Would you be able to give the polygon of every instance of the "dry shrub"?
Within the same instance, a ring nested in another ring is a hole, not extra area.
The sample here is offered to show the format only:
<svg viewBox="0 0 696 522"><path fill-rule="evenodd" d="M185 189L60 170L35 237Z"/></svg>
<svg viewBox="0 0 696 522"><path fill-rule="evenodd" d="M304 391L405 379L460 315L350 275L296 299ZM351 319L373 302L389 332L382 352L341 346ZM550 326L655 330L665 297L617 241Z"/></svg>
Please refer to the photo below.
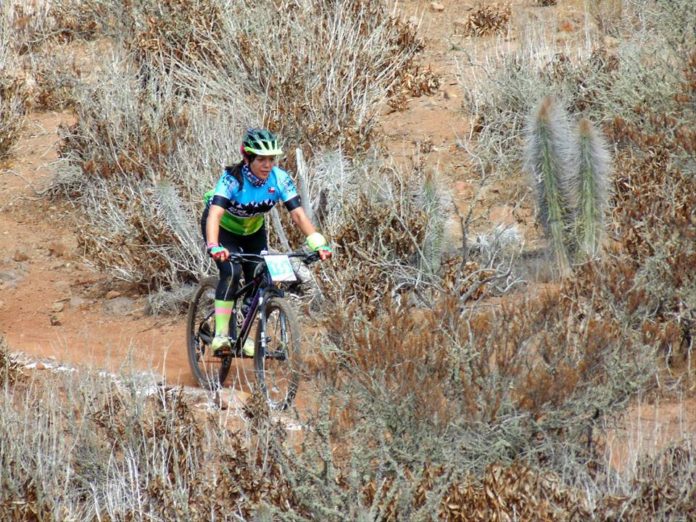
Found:
<svg viewBox="0 0 696 522"><path fill-rule="evenodd" d="M358 321L354 308L333 313L327 325L330 337L342 355L339 359L319 359L314 366L315 378L324 377L343 399L340 406L344 420L351 419L350 425L374 424L399 440L400 447L418 447L418 437L426 436L418 426L428 426L427 437L436 437L440 430L457 424L470 437L469 452L488 462L500 458L511 458L526 451L546 460L555 458L543 448L523 448L540 435L542 440L585 441L599 411L609 415L618 408L650 378L651 350L643 344L641 335L623 326L613 318L594 312L598 308L591 293L570 283L562 293L549 293L536 298L512 297L497 308L466 314L455 295L444 298L430 311L395 306L389 301L383 302L385 312L371 320ZM488 437L502 437L506 442L497 447L492 439L480 446L478 429L504 425L510 421L529 438L485 432Z"/></svg>
<svg viewBox="0 0 696 522"><path fill-rule="evenodd" d="M47 35L54 39L65 42L77 39L90 40L98 37L103 34L105 28L110 20L108 3L96 1L72 0L59 0L50 6L50 21L54 30Z"/></svg>
<svg viewBox="0 0 696 522"><path fill-rule="evenodd" d="M99 215L91 216L91 220L83 225L84 233L80 235L79 244L92 264L108 270L118 278L135 284L145 291L178 288L181 283L194 283L205 262L200 244L200 233L194 221L186 216L195 216L195 207L185 203L174 186L167 183L134 182L132 178L116 175L107 180L96 181L81 194L79 203L86 209L95 204L106 194L111 194L108 202L101 204Z"/></svg>
<svg viewBox="0 0 696 522"><path fill-rule="evenodd" d="M59 155L80 166L85 176L95 176L107 179L115 176L124 175L138 179L156 176L164 170L165 160L172 155L179 142L188 137L188 117L185 105L162 85L141 89L131 79L124 75L121 82L102 83L95 89L82 95L76 106L76 122L63 130Z"/></svg>
<svg viewBox="0 0 696 522"><path fill-rule="evenodd" d="M10 20L3 11L5 7L0 5L0 160L7 158L10 150L19 137L23 122L28 94L17 56L13 49L14 37L14 32L10 24Z"/></svg>
<svg viewBox="0 0 696 522"><path fill-rule="evenodd" d="M558 476L546 470L533 469L520 461L508 466L492 465L488 467L482 477L471 477L465 481L453 484L443 499L440 509L440 515L443 520L453 521L522 520L553 521L591 518L592 513L584 492L568 487Z"/></svg>
<svg viewBox="0 0 696 522"><path fill-rule="evenodd" d="M339 308L351 303L360 305L361 311L371 317L376 314L385 296L398 301L413 288L424 290L439 280L440 263L444 246L444 224L451 212L445 191L419 167L404 169L386 165L379 159L361 158L349 163L344 156L327 154L316 157L325 163L317 163L308 198L318 203L313 206L315 221L336 247L336 255L330 264L321 265L327 279L321 286L329 300Z"/></svg>
<svg viewBox="0 0 696 522"><path fill-rule="evenodd" d="M4 386L6 383L11 385L19 380L23 379L24 374L19 363L18 363L10 356L9 347L3 335L0 334L0 387Z"/></svg>
<svg viewBox="0 0 696 522"><path fill-rule="evenodd" d="M511 14L511 10L510 6L506 4L493 3L488 5L480 5L471 12L465 22L461 27L462 34L469 36L480 37L505 32L510 22Z"/></svg>
<svg viewBox="0 0 696 522"><path fill-rule="evenodd" d="M679 354L689 359L696 330L696 278L692 269L696 260L696 220L693 209L696 204L696 175L692 158L696 141L696 133L684 125L692 111L685 99L678 97L670 113L665 114L640 105L634 109L644 124L638 125L626 119L616 118L608 124L608 130L614 140L626 147L619 157L618 175L615 184L614 237L620 242L617 246L625 256L617 265L623 272L624 287L614 292L616 301L623 303L628 315L641 324L640 328L663 339L651 339L668 354ZM693 98L694 87L687 82L682 85L684 96Z"/></svg>
<svg viewBox="0 0 696 522"><path fill-rule="evenodd" d="M66 43L77 39L92 40L102 35L112 17L107 3L99 0L35 0L31 2L20 2L16 0L9 2L10 11L9 16L15 36L14 46L18 53L30 55L57 42Z"/></svg>
<svg viewBox="0 0 696 522"><path fill-rule="evenodd" d="M419 97L425 95L433 95L439 89L440 83L440 78L434 74L430 66L423 68L412 62L406 71L402 73L400 79L389 91L389 99L388 104L394 110L406 110L408 97Z"/></svg>
<svg viewBox="0 0 696 522"><path fill-rule="evenodd" d="M28 95L23 81L15 76L8 75L7 72L0 67L0 160L5 159L9 156L11 149L20 137L20 133L23 125L24 117Z"/></svg>
<svg viewBox="0 0 696 522"><path fill-rule="evenodd" d="M601 32L605 34L616 35L620 32L623 16L622 0L595 0L587 3L588 9L590 15Z"/></svg>
<svg viewBox="0 0 696 522"><path fill-rule="evenodd" d="M120 22L127 35L124 42L125 48L134 55L138 63L146 69L157 63L164 63L167 70L171 70L174 64L190 66L201 63L218 67L226 60L217 42L225 36L223 32L223 19L226 15L222 6L215 1L181 0L162 2L148 0L144 2L128 3L124 12L124 17Z"/></svg>
<svg viewBox="0 0 696 522"><path fill-rule="evenodd" d="M426 231L426 216L423 209L417 207L407 200L395 200L389 203L372 201L363 193L354 204L344 209L348 215L353 215L354 219L347 222L332 238L341 254L332 265L338 277L333 285L338 297L342 297L349 302L359 303L361 311L372 318L378 312L385 296L389 296L396 286L400 267L405 273L416 267L419 246L423 243Z"/></svg>
<svg viewBox="0 0 696 522"><path fill-rule="evenodd" d="M336 449L326 466L335 466L341 488L362 495L365 510L369 505L384 520L399 520L439 510L444 518L487 520L495 513L538 513L542 520L572 518L573 514L591 512L585 493L568 485L589 480L602 467L592 438L599 418L616 415L652 375L653 349L646 345L642 334L622 324L607 311L614 302L600 291L603 282L594 279L592 289L571 280L562 288L537 297L512 296L497 307L466 310L454 295L443 298L430 311L398 306L386 299L383 313L371 320L358 320L357 307L333 313L326 328L338 350L315 358L311 378L327 388L322 400L331 404L327 420L318 422ZM288 471L295 482L298 470ZM356 483L355 476L366 478ZM321 498L328 496L329 485Z"/></svg>
<svg viewBox="0 0 696 522"><path fill-rule="evenodd" d="M413 73L412 60L423 47L414 27L392 16L385 3L360 0L340 0L327 9L325 2L314 0L292 2L278 1L274 8L252 2L243 2L243 14L227 18L225 55L236 58L235 73L243 76L242 88L253 89L249 94L260 98L266 106L266 123L293 143L312 145L304 152L310 156L317 150L339 146L348 156L368 148L380 106L386 102L390 92L397 93Z"/></svg>
<svg viewBox="0 0 696 522"><path fill-rule="evenodd" d="M64 53L53 54L49 53L42 53L42 56L38 57L32 68L31 74L33 82L33 86L30 90L29 106L34 110L47 111L52 110L61 111L74 106L75 102L75 90L78 84L81 73L74 58L70 59L68 55Z"/></svg>
<svg viewBox="0 0 696 522"><path fill-rule="evenodd" d="M690 520L696 518L696 497L694 493L696 486L696 463L693 446L687 442L669 447L653 458L645 457L640 463L637 471L627 488L627 494L620 496L608 494L601 499L595 511L597 518L604 520Z"/></svg>
<svg viewBox="0 0 696 522"><path fill-rule="evenodd" d="M143 89L134 78L123 75L80 93L75 109L76 115L75 123L62 130L63 138L58 152L67 172L77 169L79 174L66 175L59 190L65 194L88 215L80 241L85 253L98 267L110 269L118 277L137 284L143 289L156 290L173 287L195 278L206 264L199 247L200 235L196 221L198 197L191 198L180 166L171 164L191 138L188 106L171 92L171 83L149 84Z"/></svg>

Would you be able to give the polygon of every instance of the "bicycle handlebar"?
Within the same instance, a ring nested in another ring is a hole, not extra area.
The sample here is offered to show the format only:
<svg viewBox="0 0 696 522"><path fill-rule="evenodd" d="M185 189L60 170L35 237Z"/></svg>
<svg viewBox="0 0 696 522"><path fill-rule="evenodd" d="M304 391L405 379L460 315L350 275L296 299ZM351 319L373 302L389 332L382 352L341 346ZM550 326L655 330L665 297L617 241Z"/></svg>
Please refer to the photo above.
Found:
<svg viewBox="0 0 696 522"><path fill-rule="evenodd" d="M301 258L304 264L308 265L320 259L319 252L308 252L301 250L286 253L276 253L258 254L242 253L230 252L228 260L231 263L239 263L245 260L262 260L267 255L287 255L288 257Z"/></svg>

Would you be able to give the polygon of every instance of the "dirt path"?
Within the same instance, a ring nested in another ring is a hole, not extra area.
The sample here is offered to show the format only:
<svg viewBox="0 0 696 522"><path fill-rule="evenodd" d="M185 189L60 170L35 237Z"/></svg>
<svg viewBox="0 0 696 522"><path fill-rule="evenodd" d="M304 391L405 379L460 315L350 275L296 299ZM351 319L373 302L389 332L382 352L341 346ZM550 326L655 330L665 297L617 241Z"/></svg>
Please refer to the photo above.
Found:
<svg viewBox="0 0 696 522"><path fill-rule="evenodd" d="M161 372L170 383L193 385L194 381L189 374L184 346L184 324L182 319L171 320L147 316L143 313L143 301L110 291L107 277L88 268L78 251L77 235L80 224L75 224L67 211L42 199L38 193L48 185L52 175L51 163L57 159L58 125L71 121L68 113L29 114L21 140L14 149L13 158L0 172L0 247L2 253L0 273L0 329L13 351L21 351L39 359L50 358L69 364L85 364L116 371L132 362L132 368Z"/></svg>

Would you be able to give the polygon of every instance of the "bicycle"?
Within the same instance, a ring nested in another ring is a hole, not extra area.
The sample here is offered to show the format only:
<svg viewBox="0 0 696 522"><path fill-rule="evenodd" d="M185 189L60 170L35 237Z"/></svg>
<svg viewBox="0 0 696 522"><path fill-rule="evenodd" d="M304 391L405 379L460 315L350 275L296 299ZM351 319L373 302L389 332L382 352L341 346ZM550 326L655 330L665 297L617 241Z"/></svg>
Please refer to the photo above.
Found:
<svg viewBox="0 0 696 522"><path fill-rule="evenodd" d="M214 276L201 281L197 290L189 303L187 323L187 347L189 363L192 372L201 386L213 391L219 389L225 381L234 358L245 357L242 349L255 324L256 330L254 341L254 367L258 387L272 409L283 410L292 404L299 384L300 342L299 322L292 307L285 297L284 285L298 281L289 258L299 258L307 266L320 258L318 254L298 251L284 254L257 254L230 253L229 262L258 261L253 279L237 290L231 298L234 307L229 326L231 348L212 354L210 346L215 330L214 294L219 280ZM248 309L244 310L244 302L248 302Z"/></svg>

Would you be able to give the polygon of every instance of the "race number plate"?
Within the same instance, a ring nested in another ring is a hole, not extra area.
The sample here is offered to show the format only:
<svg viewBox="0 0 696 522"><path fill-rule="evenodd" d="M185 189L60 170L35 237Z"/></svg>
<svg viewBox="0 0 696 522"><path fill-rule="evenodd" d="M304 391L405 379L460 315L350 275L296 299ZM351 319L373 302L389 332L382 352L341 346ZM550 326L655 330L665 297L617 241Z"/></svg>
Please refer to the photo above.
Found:
<svg viewBox="0 0 696 522"><path fill-rule="evenodd" d="M293 282L298 281L296 277L288 256L286 255L266 255L264 259L268 268L271 278L273 282Z"/></svg>

